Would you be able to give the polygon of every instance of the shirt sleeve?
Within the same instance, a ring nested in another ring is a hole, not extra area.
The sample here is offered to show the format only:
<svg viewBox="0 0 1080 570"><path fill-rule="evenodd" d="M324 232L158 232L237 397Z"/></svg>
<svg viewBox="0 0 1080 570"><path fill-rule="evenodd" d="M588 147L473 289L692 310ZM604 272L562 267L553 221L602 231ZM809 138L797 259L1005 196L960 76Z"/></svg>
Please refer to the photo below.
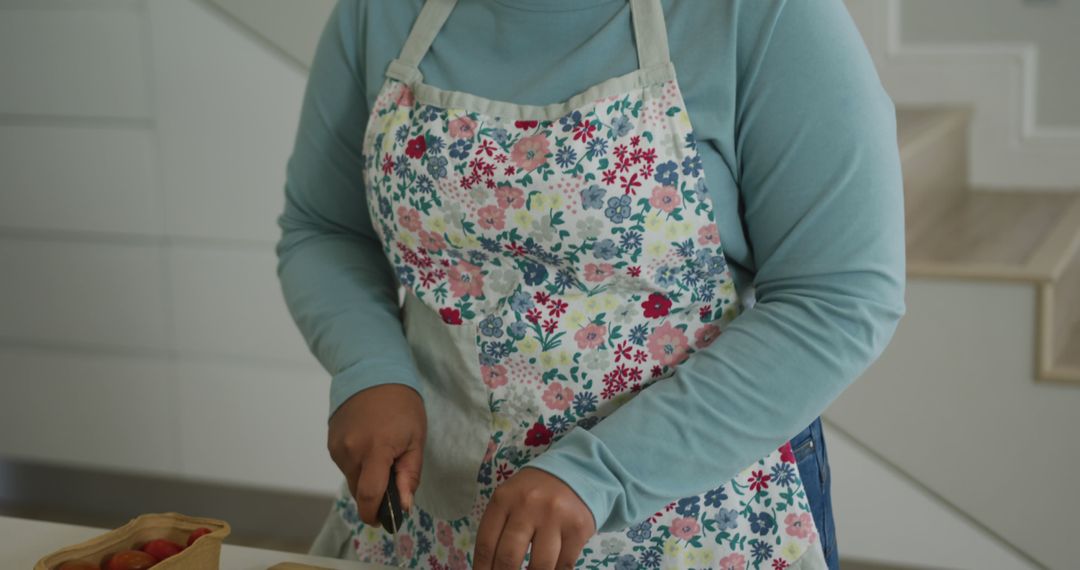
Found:
<svg viewBox="0 0 1080 570"><path fill-rule="evenodd" d="M277 272L287 307L314 356L331 375L330 415L347 399L365 388L388 383L406 384L420 392L418 374L403 331L398 302L398 284L369 218L362 175L362 142L369 112L357 50L358 2L341 0L334 8L320 36L307 81L293 150L287 163L284 210L276 220L282 232L275 248L278 258Z"/></svg>
<svg viewBox="0 0 1080 570"><path fill-rule="evenodd" d="M528 465L560 477L584 500L601 531L618 530L640 522L677 498L699 494L724 483L804 429L881 354L906 310L902 177L896 135L895 107L879 79L868 52L842 0L757 1L741 3L739 49L734 151L748 237L756 264L756 304L735 318L712 344L692 354L671 376L655 383L589 430L574 428Z"/></svg>

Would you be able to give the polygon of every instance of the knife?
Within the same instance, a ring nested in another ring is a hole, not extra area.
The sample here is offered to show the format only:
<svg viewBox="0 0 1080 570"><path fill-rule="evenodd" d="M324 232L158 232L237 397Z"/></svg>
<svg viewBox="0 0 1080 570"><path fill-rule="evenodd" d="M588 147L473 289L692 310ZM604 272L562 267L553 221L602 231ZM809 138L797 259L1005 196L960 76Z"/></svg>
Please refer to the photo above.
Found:
<svg viewBox="0 0 1080 570"><path fill-rule="evenodd" d="M400 528L403 517L399 496L396 483L396 472L392 464L390 469L389 482L378 512L378 519L383 529L393 534Z"/></svg>

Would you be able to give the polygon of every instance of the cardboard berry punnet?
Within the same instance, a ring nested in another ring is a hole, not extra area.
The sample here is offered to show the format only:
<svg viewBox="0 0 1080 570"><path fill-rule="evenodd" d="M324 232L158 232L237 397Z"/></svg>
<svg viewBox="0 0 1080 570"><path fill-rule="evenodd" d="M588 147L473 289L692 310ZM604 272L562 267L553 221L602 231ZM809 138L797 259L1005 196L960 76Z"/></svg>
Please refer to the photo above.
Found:
<svg viewBox="0 0 1080 570"><path fill-rule="evenodd" d="M126 550L138 550L146 543L156 539L167 539L184 546L191 532L201 527L209 528L211 532L200 537L180 552L153 565L154 570L219 570L220 553L223 540L231 531L229 524L223 520L187 516L179 513L169 512L141 515L122 526L81 543L64 547L44 557L35 564L34 570L54 570L64 563L71 561L82 561L100 565L116 552Z"/></svg>

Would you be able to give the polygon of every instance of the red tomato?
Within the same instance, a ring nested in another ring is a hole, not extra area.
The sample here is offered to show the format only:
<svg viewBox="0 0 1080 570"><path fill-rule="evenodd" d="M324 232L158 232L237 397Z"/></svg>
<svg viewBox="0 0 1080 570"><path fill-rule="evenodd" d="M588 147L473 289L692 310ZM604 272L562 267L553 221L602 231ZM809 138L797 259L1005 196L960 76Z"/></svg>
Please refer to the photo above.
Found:
<svg viewBox="0 0 1080 570"><path fill-rule="evenodd" d="M188 538L187 543L188 546L191 546L195 541L197 539L204 535L211 533L212 531L210 528L201 527L193 531L192 531Z"/></svg>
<svg viewBox="0 0 1080 570"><path fill-rule="evenodd" d="M100 568L97 564L81 561L71 561L69 562L65 562L55 569L57 570L100 570Z"/></svg>
<svg viewBox="0 0 1080 570"><path fill-rule="evenodd" d="M159 561L151 555L145 552L133 550L126 550L118 552L109 558L109 559L103 570L144 570L150 568Z"/></svg>
<svg viewBox="0 0 1080 570"><path fill-rule="evenodd" d="M141 550L152 555L159 561L163 560L184 550L182 546L172 541L164 539L156 539L148 542L141 548Z"/></svg>

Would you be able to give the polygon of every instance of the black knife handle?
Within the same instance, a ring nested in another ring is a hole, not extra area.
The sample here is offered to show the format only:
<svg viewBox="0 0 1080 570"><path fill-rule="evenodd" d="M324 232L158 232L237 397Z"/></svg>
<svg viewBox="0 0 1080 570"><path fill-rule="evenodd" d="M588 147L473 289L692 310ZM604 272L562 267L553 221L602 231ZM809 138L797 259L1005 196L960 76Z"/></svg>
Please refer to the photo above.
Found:
<svg viewBox="0 0 1080 570"><path fill-rule="evenodd" d="M391 466L388 484L378 511L378 519L383 529L392 534L396 532L401 527L403 516L396 481L396 472L393 466Z"/></svg>

